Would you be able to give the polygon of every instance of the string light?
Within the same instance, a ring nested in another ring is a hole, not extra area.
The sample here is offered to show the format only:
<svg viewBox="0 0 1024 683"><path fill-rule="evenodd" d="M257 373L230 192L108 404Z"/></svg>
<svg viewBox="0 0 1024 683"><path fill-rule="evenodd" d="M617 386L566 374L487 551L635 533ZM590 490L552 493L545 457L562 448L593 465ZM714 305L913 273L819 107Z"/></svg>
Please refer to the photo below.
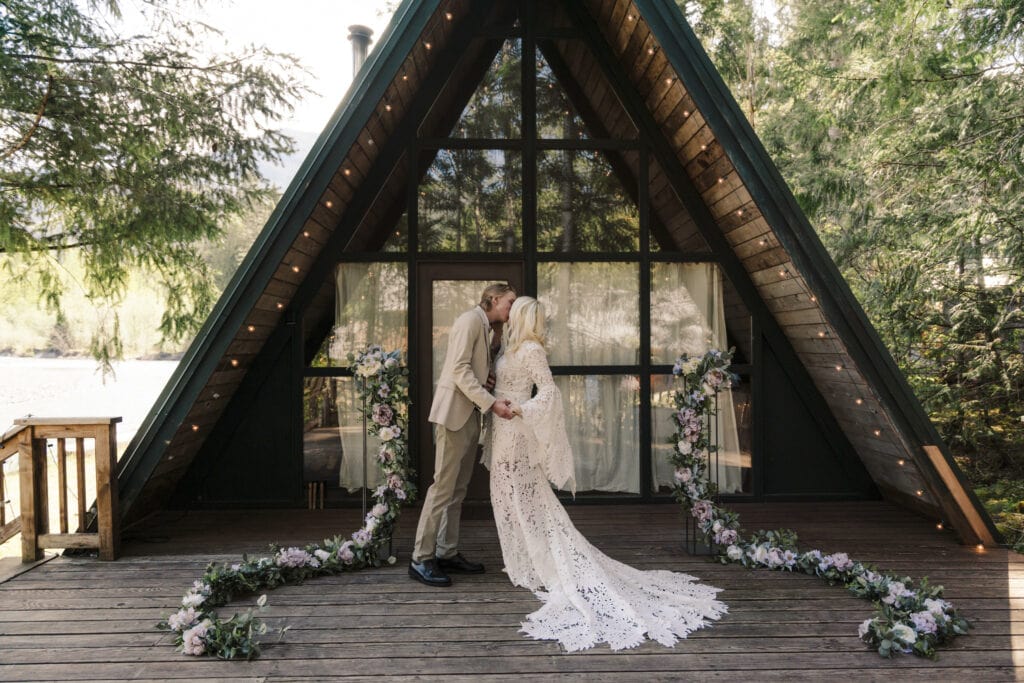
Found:
<svg viewBox="0 0 1024 683"><path fill-rule="evenodd" d="M708 147L707 144L701 144L701 149L702 151L706 151Z"/></svg>
<svg viewBox="0 0 1024 683"><path fill-rule="evenodd" d="M671 77L669 77L665 79L666 86L667 85L672 85L672 84L674 81L675 80Z"/></svg>
<svg viewBox="0 0 1024 683"><path fill-rule="evenodd" d="M305 231L303 231L303 236L307 238L311 237L310 236L310 232L307 230Z"/></svg>
<svg viewBox="0 0 1024 683"><path fill-rule="evenodd" d="M717 181L720 184L724 183L725 179L724 177L719 177Z"/></svg>
<svg viewBox="0 0 1024 683"><path fill-rule="evenodd" d="M835 369L837 372L841 372L843 369L843 365L839 364L838 363L835 367Z"/></svg>
<svg viewBox="0 0 1024 683"><path fill-rule="evenodd" d="M347 168L346 167L343 171L344 175L349 176L351 175L351 170Z"/></svg>
<svg viewBox="0 0 1024 683"><path fill-rule="evenodd" d="M863 399L861 398L857 398L854 402L858 405L862 405L863 403Z"/></svg>
<svg viewBox="0 0 1024 683"><path fill-rule="evenodd" d="M684 118L688 118L690 115L690 111L688 110L684 110L683 113Z"/></svg>
<svg viewBox="0 0 1024 683"><path fill-rule="evenodd" d="M231 359L230 363L232 366L233 367L238 367L239 363L240 362L236 359Z"/></svg>
<svg viewBox="0 0 1024 683"><path fill-rule="evenodd" d="M192 432L197 432L199 429L199 425L195 424L191 425Z"/></svg>
<svg viewBox="0 0 1024 683"><path fill-rule="evenodd" d="M736 211L736 215L739 216L743 216L744 212L744 210L743 209L739 209Z"/></svg>
<svg viewBox="0 0 1024 683"><path fill-rule="evenodd" d="M295 273L299 273L300 271L300 267L296 265L293 265L292 267L292 271Z"/></svg>
<svg viewBox="0 0 1024 683"><path fill-rule="evenodd" d="M821 338L827 337L826 336L826 332L824 331L819 331L818 333L818 337Z"/></svg>
<svg viewBox="0 0 1024 683"><path fill-rule="evenodd" d="M451 21L453 18L453 13L451 12L445 12L445 16L446 20Z"/></svg>
<svg viewBox="0 0 1024 683"><path fill-rule="evenodd" d="M936 524L936 528L941 531L944 527L943 523L940 521Z"/></svg>
<svg viewBox="0 0 1024 683"><path fill-rule="evenodd" d="M402 76L402 80L404 81L408 81L408 76L407 74L403 74Z"/></svg>
<svg viewBox="0 0 1024 683"><path fill-rule="evenodd" d="M779 270L779 276L783 278L787 277L789 271L783 268Z"/></svg>
<svg viewBox="0 0 1024 683"><path fill-rule="evenodd" d="M875 429L874 432L873 432L876 437L880 437L881 435L881 430L879 429Z"/></svg>
<svg viewBox="0 0 1024 683"><path fill-rule="evenodd" d="M256 329L254 325L249 325L247 328L247 330L251 333L255 332Z"/></svg>
<svg viewBox="0 0 1024 683"><path fill-rule="evenodd" d="M284 308L284 304L280 302L279 301L276 305L277 309L279 309L280 310Z"/></svg>
<svg viewBox="0 0 1024 683"><path fill-rule="evenodd" d="M389 104L385 104L385 109L387 112L391 112L392 110L392 106L388 103Z"/></svg>
<svg viewBox="0 0 1024 683"><path fill-rule="evenodd" d="M424 46L427 50L431 50L432 49L432 45L430 42L426 42L425 41Z"/></svg>
<svg viewBox="0 0 1024 683"><path fill-rule="evenodd" d="M985 549L985 547L983 543L978 543L976 547L976 549L980 552L984 551Z"/></svg>
<svg viewBox="0 0 1024 683"><path fill-rule="evenodd" d="M920 497L921 496L923 496L924 491L919 489L916 491L916 495Z"/></svg>
<svg viewBox="0 0 1024 683"><path fill-rule="evenodd" d="M900 466L904 466L905 464L905 460L903 459L899 459L898 461L898 465Z"/></svg>
<svg viewBox="0 0 1024 683"><path fill-rule="evenodd" d="M635 20L635 16L632 14L628 14L628 19L629 21L633 21Z"/></svg>
<svg viewBox="0 0 1024 683"><path fill-rule="evenodd" d="M647 52L649 55L653 55L655 52L655 48L653 47L649 47L647 51Z"/></svg>
<svg viewBox="0 0 1024 683"><path fill-rule="evenodd" d="M333 203L331 200L327 200L326 202L325 200L325 207L329 209L333 207Z"/></svg>

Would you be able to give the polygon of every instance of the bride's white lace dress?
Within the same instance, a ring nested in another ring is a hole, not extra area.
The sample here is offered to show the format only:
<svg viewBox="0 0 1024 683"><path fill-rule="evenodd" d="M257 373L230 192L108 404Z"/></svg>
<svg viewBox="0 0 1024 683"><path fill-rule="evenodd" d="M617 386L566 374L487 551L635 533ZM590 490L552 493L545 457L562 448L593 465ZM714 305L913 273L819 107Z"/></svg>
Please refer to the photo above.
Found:
<svg viewBox="0 0 1024 683"><path fill-rule="evenodd" d="M532 638L558 640L568 652L606 642L614 649L636 647L647 637L668 646L726 612L726 606L714 598L719 589L694 582L694 577L667 571L641 571L610 558L591 545L574 526L548 483L574 490L572 456L565 429L562 399L551 375L544 350L539 344L529 342L497 359L495 394L522 406L522 416L509 420L493 418L490 448L490 479L491 499L507 575L515 585L531 589L544 604L523 623L523 631ZM538 394L530 398L535 384Z"/></svg>

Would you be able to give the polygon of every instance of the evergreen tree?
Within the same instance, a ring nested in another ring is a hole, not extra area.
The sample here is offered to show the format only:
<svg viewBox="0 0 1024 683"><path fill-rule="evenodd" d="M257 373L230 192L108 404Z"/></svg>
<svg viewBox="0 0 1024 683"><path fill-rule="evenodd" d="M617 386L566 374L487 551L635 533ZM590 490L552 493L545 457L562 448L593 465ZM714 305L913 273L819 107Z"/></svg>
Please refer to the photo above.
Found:
<svg viewBox="0 0 1024 683"><path fill-rule="evenodd" d="M206 46L215 32L187 16L193 5L167 0L149 0L142 4L150 30L140 35L119 35L117 0L85 6L74 0L3 0L0 4L0 251L7 277L33 278L46 305L59 312L61 297L59 254L78 249L87 268L83 286L96 304L117 302L132 268L150 271L166 293L161 332L166 340L179 340L195 331L211 307L214 291L210 272L196 250L200 241L218 236L225 221L242 212L270 191L259 179L257 167L262 160L276 160L291 150L291 141L273 126L303 92L294 79L297 68L293 58L253 46L240 53L208 54ZM118 354L117 318L96 331L92 346L97 357L106 362Z"/></svg>

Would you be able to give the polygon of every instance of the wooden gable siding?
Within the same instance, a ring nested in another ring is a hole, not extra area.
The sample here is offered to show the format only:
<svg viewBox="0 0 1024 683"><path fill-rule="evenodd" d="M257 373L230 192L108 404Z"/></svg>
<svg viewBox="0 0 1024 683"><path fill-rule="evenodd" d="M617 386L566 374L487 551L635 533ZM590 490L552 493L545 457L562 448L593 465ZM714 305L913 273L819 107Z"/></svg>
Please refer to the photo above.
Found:
<svg viewBox="0 0 1024 683"><path fill-rule="evenodd" d="M250 306L244 320L232 331L222 330L231 337L226 344L226 352L217 361L175 431L161 442L141 446L159 454L159 459L137 489L129 490L125 512L127 521L138 519L163 506L184 474L266 344L292 306L293 300L314 264L318 260L379 155L384 143L394 135L422 81L427 77L438 55L448 44L457 18L469 12L470 0L448 0L441 9L438 3L401 65L393 73L383 95L345 153L299 229L294 229L288 248ZM308 180L300 173L281 205L293 194L301 195L308 190ZM285 207L280 205L268 223L265 233L271 232ZM334 150L314 149L310 157L321 153L329 155ZM157 421L165 416L151 414L149 421ZM134 465L127 461L121 471ZM452 13L453 20L446 19L446 13ZM263 241L258 240L254 252Z"/></svg>
<svg viewBox="0 0 1024 683"><path fill-rule="evenodd" d="M886 494L938 517L955 518L959 515L938 492L942 490L921 448L924 444L908 439L892 413L893 407L884 405L828 318L820 301L761 212L715 134L688 93L680 74L673 68L636 3L629 0L589 0L585 3L620 63L627 66L629 76L713 218L834 415L845 436L857 451L874 480Z"/></svg>

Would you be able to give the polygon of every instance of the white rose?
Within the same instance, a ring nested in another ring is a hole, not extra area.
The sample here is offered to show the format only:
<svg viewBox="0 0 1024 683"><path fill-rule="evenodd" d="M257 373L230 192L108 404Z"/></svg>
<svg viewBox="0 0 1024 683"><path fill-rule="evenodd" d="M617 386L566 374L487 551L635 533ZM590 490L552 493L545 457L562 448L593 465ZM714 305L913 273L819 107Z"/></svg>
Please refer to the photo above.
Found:
<svg viewBox="0 0 1024 683"><path fill-rule="evenodd" d="M892 630L894 638L900 641L909 647L913 645L916 641L916 633L912 627L901 623L894 626Z"/></svg>
<svg viewBox="0 0 1024 683"><path fill-rule="evenodd" d="M868 632L872 621L872 619L867 619L860 624L858 628L858 635L862 640Z"/></svg>
<svg viewBox="0 0 1024 683"><path fill-rule="evenodd" d="M743 556L743 550L739 546L735 545L730 545L727 549L726 553L727 557L731 560L736 561L740 560Z"/></svg>
<svg viewBox="0 0 1024 683"><path fill-rule="evenodd" d="M680 452L684 455L690 454L692 450L692 443L685 439L679 441L677 445Z"/></svg>
<svg viewBox="0 0 1024 683"><path fill-rule="evenodd" d="M712 526L712 531L717 534L717 533L721 532L724 526L721 520L716 519Z"/></svg>
<svg viewBox="0 0 1024 683"><path fill-rule="evenodd" d="M382 442L387 442L393 439L395 435L391 427L384 427L379 430L378 436Z"/></svg>
<svg viewBox="0 0 1024 683"><path fill-rule="evenodd" d="M754 560L760 564L767 564L769 557L769 552L767 546L762 544L756 547L752 556Z"/></svg>

